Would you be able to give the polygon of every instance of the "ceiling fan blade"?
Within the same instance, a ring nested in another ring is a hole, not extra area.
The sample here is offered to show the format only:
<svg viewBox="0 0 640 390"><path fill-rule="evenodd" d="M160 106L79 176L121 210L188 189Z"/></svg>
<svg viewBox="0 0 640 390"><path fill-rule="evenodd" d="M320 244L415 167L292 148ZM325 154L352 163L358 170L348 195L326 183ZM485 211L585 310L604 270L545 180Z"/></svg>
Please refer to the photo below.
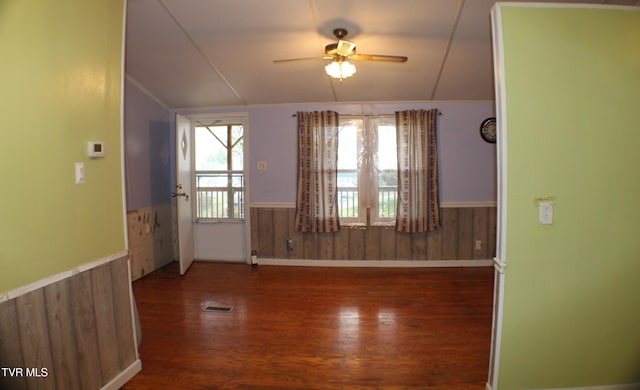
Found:
<svg viewBox="0 0 640 390"><path fill-rule="evenodd" d="M285 63L298 62L309 61L322 60L331 59L334 57L328 56L322 56L320 57L313 57L301 58L287 59L273 60L273 63Z"/></svg>
<svg viewBox="0 0 640 390"><path fill-rule="evenodd" d="M395 62L401 63L407 61L409 57L402 56L378 55L366 54L356 54L348 58L358 61L374 61Z"/></svg>

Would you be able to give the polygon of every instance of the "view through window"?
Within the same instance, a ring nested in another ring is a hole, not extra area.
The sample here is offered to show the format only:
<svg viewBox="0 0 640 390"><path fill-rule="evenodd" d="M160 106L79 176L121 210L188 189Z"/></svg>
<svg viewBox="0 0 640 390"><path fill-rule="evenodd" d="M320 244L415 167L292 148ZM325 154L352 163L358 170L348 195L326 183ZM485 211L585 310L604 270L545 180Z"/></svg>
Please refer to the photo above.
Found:
<svg viewBox="0 0 640 390"><path fill-rule="evenodd" d="M384 116L340 116L340 125L338 147L338 203L340 220L342 224L360 225L386 225L395 223L397 192L397 157L395 118L391 115Z"/></svg>
<svg viewBox="0 0 640 390"><path fill-rule="evenodd" d="M201 125L195 126L195 172L196 202L196 219L201 220L233 220L244 219L244 184L243 161L243 149L244 129L242 124L227 124Z"/></svg>

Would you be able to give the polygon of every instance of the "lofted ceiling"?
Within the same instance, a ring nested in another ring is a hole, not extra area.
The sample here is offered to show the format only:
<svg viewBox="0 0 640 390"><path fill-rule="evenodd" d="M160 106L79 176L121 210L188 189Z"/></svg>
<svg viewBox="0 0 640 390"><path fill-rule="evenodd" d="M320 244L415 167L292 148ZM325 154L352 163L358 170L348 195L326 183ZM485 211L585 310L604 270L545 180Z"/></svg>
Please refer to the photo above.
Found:
<svg viewBox="0 0 640 390"><path fill-rule="evenodd" d="M495 1L489 0L127 0L126 77L170 109L296 103L423 101L473 101L494 99L490 22L490 10ZM356 42L358 53L408 56L407 63L356 62L357 72L353 77L341 81L329 78L323 70L327 62L321 60L274 64L272 60L323 56L325 45L338 41L331 32L336 28L346 28L349 33L345 39ZM566 0L562 2L640 6L640 0L576 1Z"/></svg>

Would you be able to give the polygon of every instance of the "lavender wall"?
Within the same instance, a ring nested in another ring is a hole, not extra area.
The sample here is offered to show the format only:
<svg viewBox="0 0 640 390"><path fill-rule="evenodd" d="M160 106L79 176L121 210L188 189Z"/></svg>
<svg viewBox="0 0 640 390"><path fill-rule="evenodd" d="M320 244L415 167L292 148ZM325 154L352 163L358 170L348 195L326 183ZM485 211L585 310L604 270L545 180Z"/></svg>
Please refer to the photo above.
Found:
<svg viewBox="0 0 640 390"><path fill-rule="evenodd" d="M170 112L151 98L127 79L125 86L124 130L127 210L130 211L171 201L170 195L171 191L170 180L171 176L170 161L175 156L170 147L170 138L173 134L170 130Z"/></svg>
<svg viewBox="0 0 640 390"><path fill-rule="evenodd" d="M262 106L235 109L180 112L185 115L195 114L246 111L249 115L250 182L251 190L250 199L252 203L295 203L296 181L296 119L291 115L298 111L334 110L341 114L359 114L364 113L391 114L398 110L438 108L442 113L438 121L441 170L441 202L491 202L496 200L496 152L495 145L486 143L479 137L479 124L486 118L494 115L494 102L412 102L392 104L357 104ZM257 161L266 161L267 170L257 170Z"/></svg>

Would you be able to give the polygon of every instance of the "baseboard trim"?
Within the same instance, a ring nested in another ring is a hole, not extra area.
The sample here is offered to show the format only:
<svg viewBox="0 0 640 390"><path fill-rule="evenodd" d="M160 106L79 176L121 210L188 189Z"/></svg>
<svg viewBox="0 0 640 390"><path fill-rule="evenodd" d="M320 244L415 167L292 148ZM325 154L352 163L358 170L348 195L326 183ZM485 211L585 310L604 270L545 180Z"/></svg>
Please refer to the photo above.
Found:
<svg viewBox="0 0 640 390"><path fill-rule="evenodd" d="M208 258L196 257L195 256L194 261L203 262L219 262L240 263L246 263L248 262L246 258L237 257L233 257L229 256L229 257L221 259Z"/></svg>
<svg viewBox="0 0 640 390"><path fill-rule="evenodd" d="M140 372L142 367L140 359L137 359L128 367L120 373L114 378L109 382L102 387L101 390L118 390L123 386L139 372Z"/></svg>
<svg viewBox="0 0 640 390"><path fill-rule="evenodd" d="M496 271L502 274L504 274L506 263L502 261L503 260L497 257L494 257L493 260L493 264Z"/></svg>
<svg viewBox="0 0 640 390"><path fill-rule="evenodd" d="M559 388L542 388L528 389L531 390L636 390L640 388L640 382L638 383L627 384L615 385L607 385L593 386L581 387ZM494 390L489 382L486 385L486 390Z"/></svg>
<svg viewBox="0 0 640 390"><path fill-rule="evenodd" d="M556 388L547 388L529 389L532 390L636 390L640 388L640 382L638 383L625 384L611 385L604 385L592 386L578 387Z"/></svg>
<svg viewBox="0 0 640 390"><path fill-rule="evenodd" d="M325 260L303 259L286 259L264 258L258 258L259 265L303 266L328 267L369 267L402 268L449 267L490 267L494 264L492 260Z"/></svg>
<svg viewBox="0 0 640 390"><path fill-rule="evenodd" d="M103 258L92 261L88 263L82 264L72 269L53 275L44 278L34 282L0 294L0 302L7 301L44 287L70 277L77 274L100 266L108 263L128 256L128 251L122 251Z"/></svg>

